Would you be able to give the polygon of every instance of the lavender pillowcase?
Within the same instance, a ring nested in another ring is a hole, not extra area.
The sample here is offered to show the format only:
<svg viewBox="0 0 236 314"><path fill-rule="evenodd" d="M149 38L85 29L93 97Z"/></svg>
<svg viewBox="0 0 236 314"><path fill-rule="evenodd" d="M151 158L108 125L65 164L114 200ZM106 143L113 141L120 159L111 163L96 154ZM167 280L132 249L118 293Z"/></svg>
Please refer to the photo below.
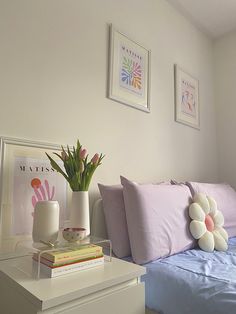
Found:
<svg viewBox="0 0 236 314"><path fill-rule="evenodd" d="M125 208L123 194L123 188L121 185L105 186L107 185L98 184L103 203L104 214L107 228L108 236L112 243L113 252L117 257L122 258L131 255L130 243L128 233L126 217L125 212Z"/></svg>
<svg viewBox="0 0 236 314"><path fill-rule="evenodd" d="M223 183L217 184L209 183L189 182L185 182L190 189L193 196L196 193L204 193L212 197L216 200L219 210L223 213L225 221L224 227L228 233L229 237L236 236L236 192L230 185Z"/></svg>
<svg viewBox="0 0 236 314"><path fill-rule="evenodd" d="M142 185L136 184L121 176L121 182L123 186L123 190L127 222L132 255L134 261L139 264L143 264L159 258L168 256L193 247L194 241L188 229L189 224L188 207L191 201L191 194L189 188L184 185Z"/></svg>
<svg viewBox="0 0 236 314"><path fill-rule="evenodd" d="M129 239L127 223L126 217L124 200L123 193L123 185L108 185L98 184L99 190L102 198L104 214L107 228L108 236L112 243L113 252L117 257L121 258L131 256L130 240ZM154 184L160 184L169 185L171 182L159 182Z"/></svg>

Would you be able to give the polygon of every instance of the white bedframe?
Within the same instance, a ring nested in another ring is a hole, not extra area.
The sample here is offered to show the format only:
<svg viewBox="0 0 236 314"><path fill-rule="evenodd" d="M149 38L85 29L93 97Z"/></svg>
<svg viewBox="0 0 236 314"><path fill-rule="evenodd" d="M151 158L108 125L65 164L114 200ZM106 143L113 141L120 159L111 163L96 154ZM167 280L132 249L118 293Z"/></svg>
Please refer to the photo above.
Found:
<svg viewBox="0 0 236 314"><path fill-rule="evenodd" d="M104 212L103 210L102 199L98 199L94 204L93 206L91 218L91 235L98 237L104 238L105 239L108 237L107 232L107 230L105 220Z"/></svg>
<svg viewBox="0 0 236 314"><path fill-rule="evenodd" d="M98 237L105 238L105 239L108 238L106 224L105 219L102 202L102 199L98 199L94 204L92 211L91 220L91 235ZM158 312L154 311L151 310L146 308L145 314L158 314Z"/></svg>

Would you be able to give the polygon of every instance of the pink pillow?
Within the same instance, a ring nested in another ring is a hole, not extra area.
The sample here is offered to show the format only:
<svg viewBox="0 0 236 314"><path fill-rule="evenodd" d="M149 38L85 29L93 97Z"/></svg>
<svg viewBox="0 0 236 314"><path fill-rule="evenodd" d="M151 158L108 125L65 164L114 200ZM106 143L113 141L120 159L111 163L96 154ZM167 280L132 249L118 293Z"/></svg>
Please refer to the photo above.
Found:
<svg viewBox="0 0 236 314"><path fill-rule="evenodd" d="M213 197L216 201L219 209L222 213L225 219L224 226L225 229L228 233L229 237L236 236L236 192L230 185L222 183L220 184L201 183L197 182L186 182L190 189L192 194L193 195L197 193L204 193Z"/></svg>
<svg viewBox="0 0 236 314"><path fill-rule="evenodd" d="M121 182L123 186L123 190L128 229L132 255L134 261L139 264L143 264L156 259L174 254L189 248L193 246L194 242L188 228L190 221L188 214L188 207L191 201L191 194L189 188L184 185L139 185L121 176Z"/></svg>
<svg viewBox="0 0 236 314"><path fill-rule="evenodd" d="M121 185L105 186L107 185L98 184L103 203L104 214L107 228L108 236L112 243L113 252L116 256L120 258L132 255L131 254L130 243L128 233L125 211L123 193L123 188Z"/></svg>

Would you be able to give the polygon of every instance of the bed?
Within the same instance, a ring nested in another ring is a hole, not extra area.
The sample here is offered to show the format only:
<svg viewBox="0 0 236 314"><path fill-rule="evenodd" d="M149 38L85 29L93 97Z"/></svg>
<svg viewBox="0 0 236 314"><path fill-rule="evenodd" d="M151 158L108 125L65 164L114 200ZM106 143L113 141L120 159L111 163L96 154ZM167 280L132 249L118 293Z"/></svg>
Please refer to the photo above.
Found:
<svg viewBox="0 0 236 314"><path fill-rule="evenodd" d="M205 313L210 314L236 314L236 237L229 239L229 248L227 252L219 252L209 253L196 249L189 250L151 263L146 264L147 273L143 278L146 290L146 304L149 308L156 309L159 313L178 314L201 314Z"/></svg>
<svg viewBox="0 0 236 314"><path fill-rule="evenodd" d="M215 251L211 253L204 252L197 248L190 249L162 258L143 264L147 268L147 273L141 278L145 283L145 292L147 313L170 314L236 314L236 237L229 238L229 247L227 252L221 252ZM102 237L107 237L107 228L104 215L103 201L99 199L94 206L92 214L92 226L91 231L94 235ZM129 261L133 261L132 256L123 258ZM230 227L232 232L233 227L231 222Z"/></svg>

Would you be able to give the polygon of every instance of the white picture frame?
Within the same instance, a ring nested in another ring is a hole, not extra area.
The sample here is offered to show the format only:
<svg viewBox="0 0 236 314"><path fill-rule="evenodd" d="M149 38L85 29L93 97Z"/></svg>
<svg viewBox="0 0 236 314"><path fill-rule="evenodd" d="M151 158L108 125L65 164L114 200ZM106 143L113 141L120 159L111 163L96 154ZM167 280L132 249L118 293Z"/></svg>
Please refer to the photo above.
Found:
<svg viewBox="0 0 236 314"><path fill-rule="evenodd" d="M150 66L151 52L140 44L132 40L122 33L117 30L113 25L110 25L110 34L109 57L109 77L108 98L132 107L146 112L150 112Z"/></svg>
<svg viewBox="0 0 236 314"><path fill-rule="evenodd" d="M61 145L6 137L0 137L0 246L2 251L12 249L20 240L30 239L32 235L33 217L34 207L35 201L42 200L49 200L51 199L59 201L60 211L60 226L63 227L64 222L69 219L68 204L68 196L70 191L67 183L65 179L51 167L50 162L45 153L46 152L52 155L54 151L60 154L61 150ZM56 155L55 158L59 162L63 163Z"/></svg>
<svg viewBox="0 0 236 314"><path fill-rule="evenodd" d="M189 126L194 128L200 130L200 117L199 94L199 81L191 75L189 74L177 65L176 64L174 69L175 73L175 121Z"/></svg>

